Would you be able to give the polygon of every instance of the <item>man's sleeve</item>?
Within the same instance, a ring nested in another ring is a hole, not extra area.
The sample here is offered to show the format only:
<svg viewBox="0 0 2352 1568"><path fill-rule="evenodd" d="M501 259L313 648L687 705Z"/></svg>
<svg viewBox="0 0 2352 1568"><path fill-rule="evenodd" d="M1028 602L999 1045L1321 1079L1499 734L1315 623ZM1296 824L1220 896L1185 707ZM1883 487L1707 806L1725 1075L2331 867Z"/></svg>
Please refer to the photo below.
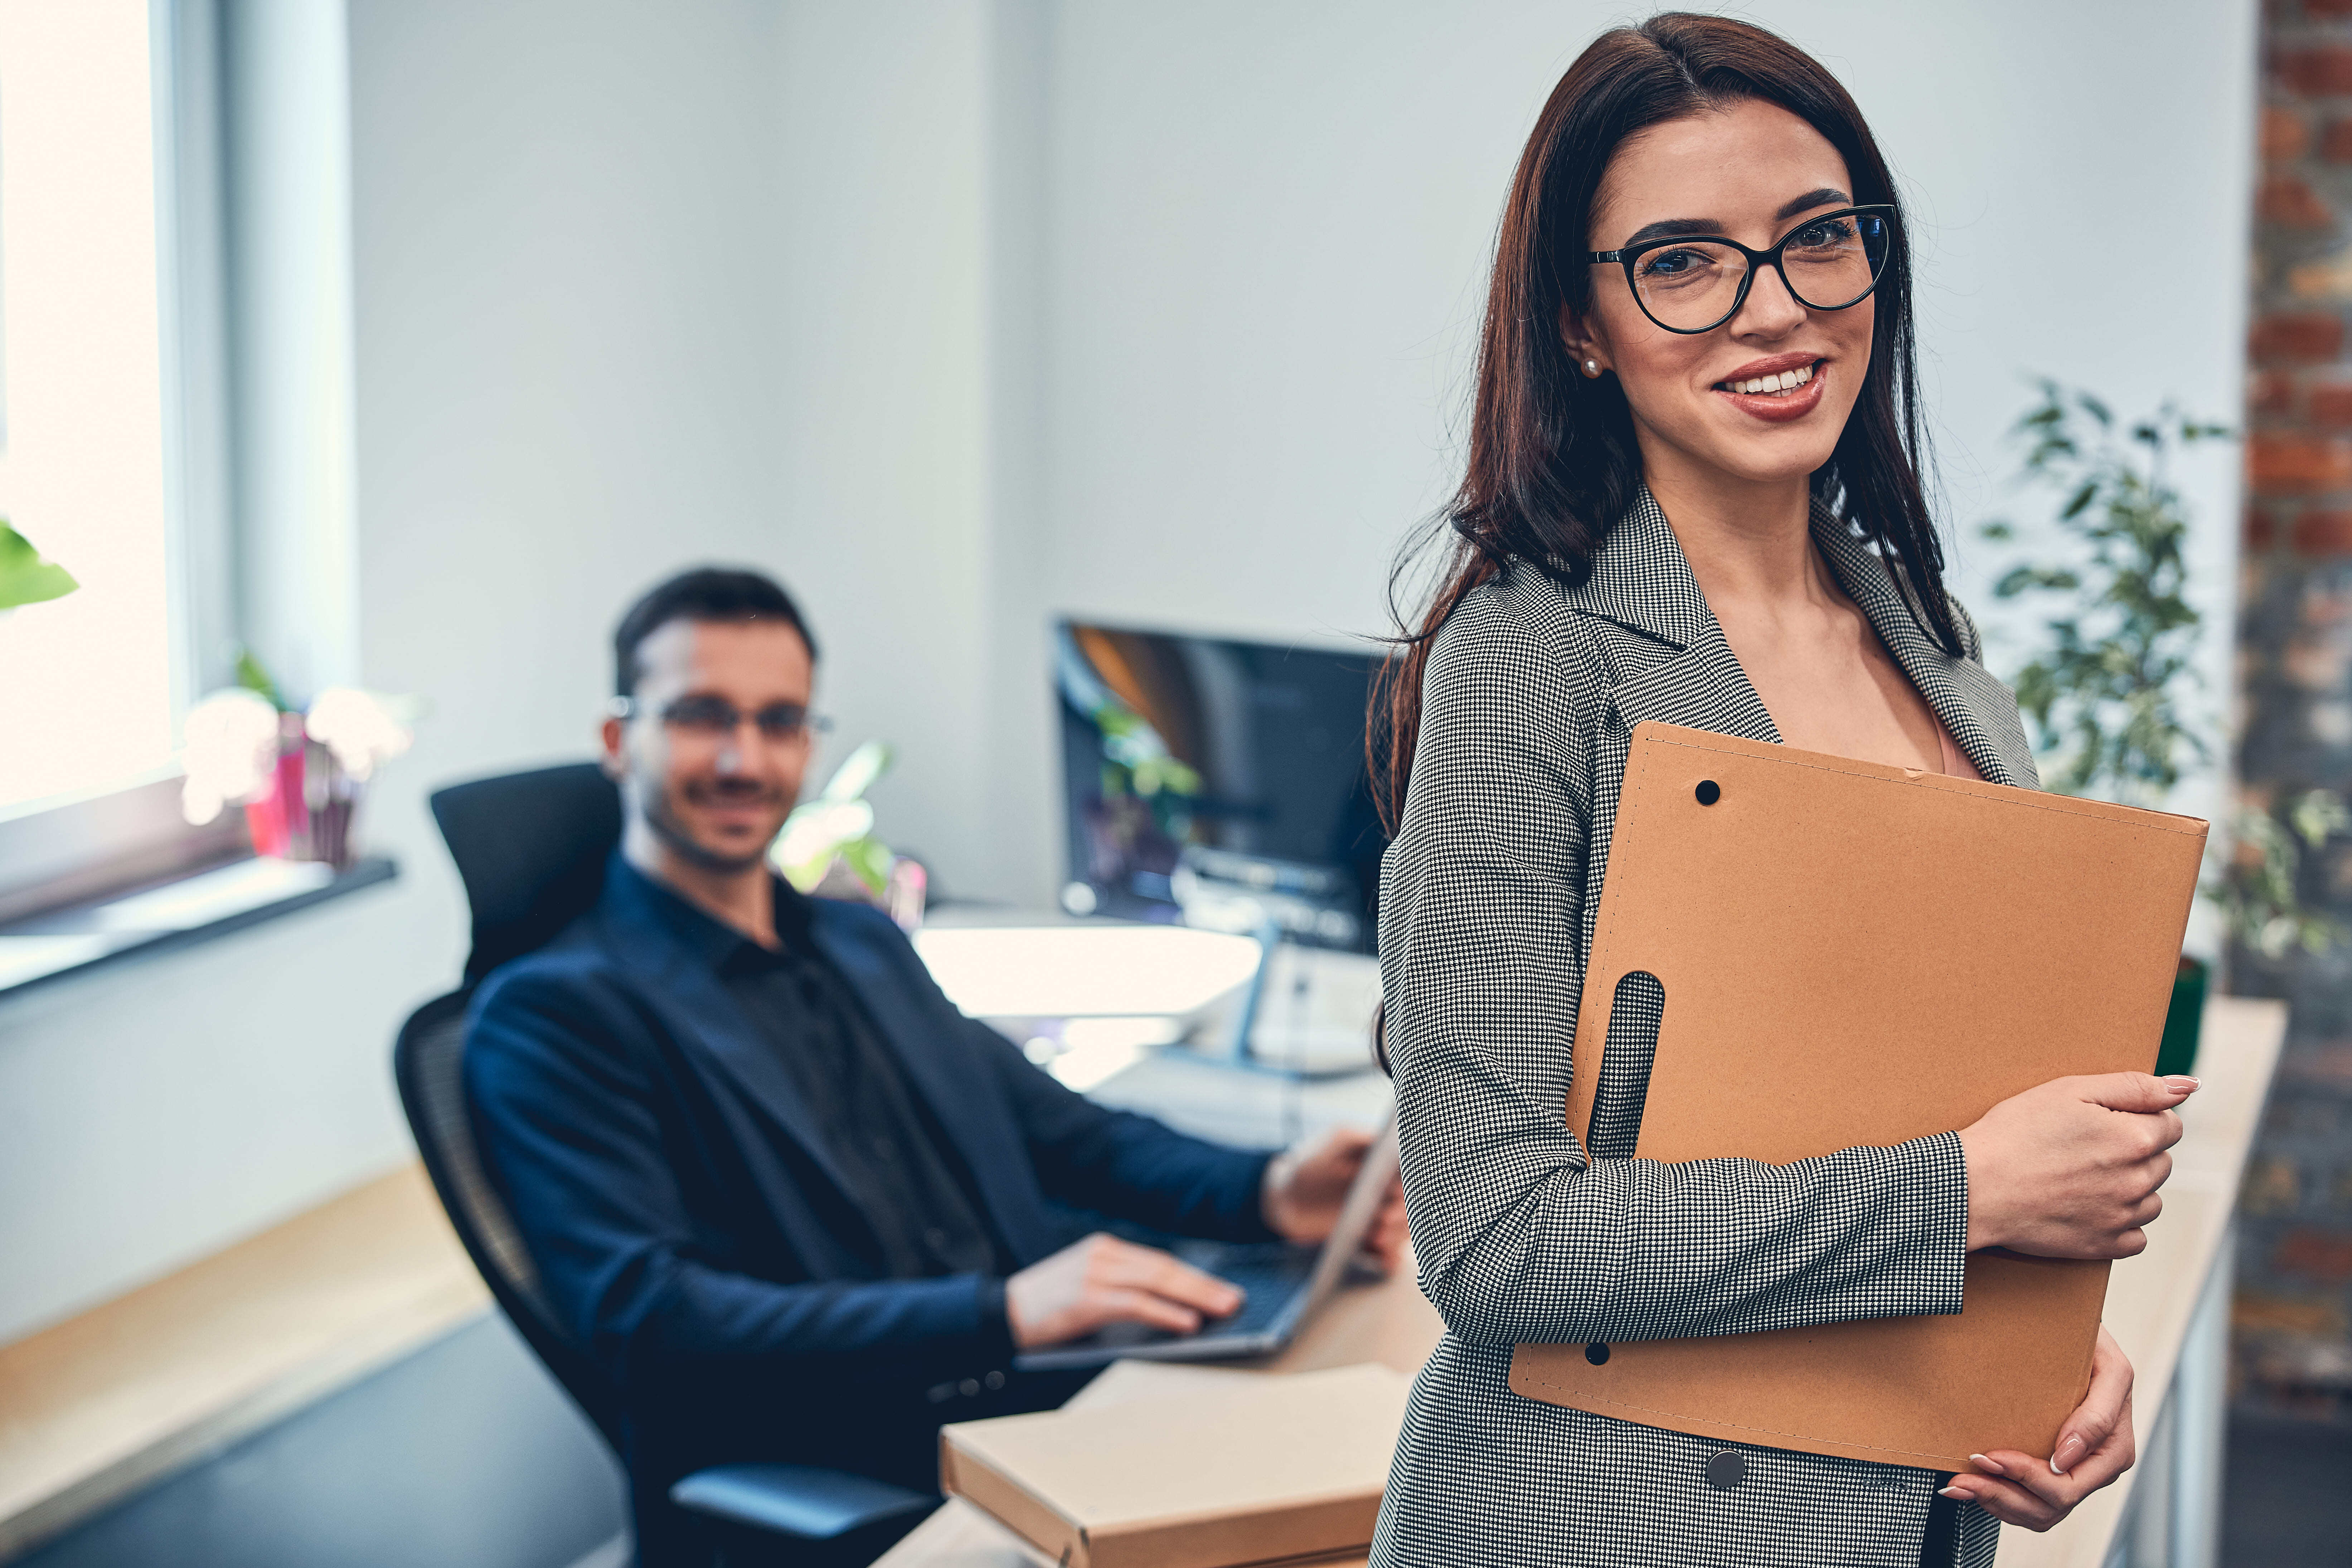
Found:
<svg viewBox="0 0 2352 1568"><path fill-rule="evenodd" d="M653 1050L631 1008L593 977L524 973L493 983L472 1019L465 1067L467 1089L486 1164L510 1209L562 1326L624 1389L688 1372L709 1375L736 1367L919 1385L978 1375L1009 1365L1013 1352L1001 1279L970 1274L908 1281L779 1284L728 1269L690 1219L667 1155L652 1075Z"/></svg>
<svg viewBox="0 0 2352 1568"><path fill-rule="evenodd" d="M1274 1240L1262 1214L1261 1191L1270 1153L1234 1149L1182 1134L1149 1117L1105 1108L1064 1086L1033 1063L997 1031L968 1018L964 1024L977 1051L1003 1085L1045 1192L1060 1201L1178 1234L1241 1241Z"/></svg>

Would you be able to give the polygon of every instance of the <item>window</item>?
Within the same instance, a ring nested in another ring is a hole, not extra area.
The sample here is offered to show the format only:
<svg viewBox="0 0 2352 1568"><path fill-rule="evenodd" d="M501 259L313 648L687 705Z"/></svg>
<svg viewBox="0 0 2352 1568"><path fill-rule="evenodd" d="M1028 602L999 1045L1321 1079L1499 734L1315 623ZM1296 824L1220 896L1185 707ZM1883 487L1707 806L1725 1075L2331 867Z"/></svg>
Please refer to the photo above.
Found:
<svg viewBox="0 0 2352 1568"><path fill-rule="evenodd" d="M175 466L176 331L182 313L174 254L171 7L143 0L0 0L0 515L80 583L77 592L0 616L0 821L168 774L178 718L198 677L190 656L193 625Z"/></svg>

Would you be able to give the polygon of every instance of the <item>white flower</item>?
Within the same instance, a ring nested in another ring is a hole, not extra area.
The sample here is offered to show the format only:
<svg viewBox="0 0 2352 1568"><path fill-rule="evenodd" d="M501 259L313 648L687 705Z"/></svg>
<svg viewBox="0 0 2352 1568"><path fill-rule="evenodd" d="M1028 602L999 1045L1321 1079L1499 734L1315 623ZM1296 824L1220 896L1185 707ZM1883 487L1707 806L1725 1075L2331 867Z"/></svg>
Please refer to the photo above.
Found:
<svg viewBox="0 0 2352 1568"><path fill-rule="evenodd" d="M355 782L369 778L375 767L404 752L411 745L411 732L394 720L378 697L353 688L331 688L318 693L305 717L305 730L310 738L328 747L345 773Z"/></svg>
<svg viewBox="0 0 2352 1568"><path fill-rule="evenodd" d="M271 788L278 746L279 716L268 700L244 689L230 689L209 694L192 707L186 719L183 810L187 822L200 826L215 819L226 803L261 799Z"/></svg>

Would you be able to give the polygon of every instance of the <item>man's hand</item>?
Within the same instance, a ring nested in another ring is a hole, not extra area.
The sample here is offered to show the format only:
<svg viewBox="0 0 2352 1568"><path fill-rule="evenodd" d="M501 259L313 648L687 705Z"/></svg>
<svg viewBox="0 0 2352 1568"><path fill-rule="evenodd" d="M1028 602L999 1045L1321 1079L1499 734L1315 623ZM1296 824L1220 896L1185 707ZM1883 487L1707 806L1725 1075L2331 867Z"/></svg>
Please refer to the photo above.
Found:
<svg viewBox="0 0 2352 1568"><path fill-rule="evenodd" d="M1137 1322L1180 1334L1197 1331L1204 1318L1226 1317L1241 1306L1244 1295L1237 1287L1193 1268L1167 1253L1098 1232L1010 1277L1006 1283L1007 1312L1015 1346L1024 1350L1080 1339L1115 1322Z"/></svg>
<svg viewBox="0 0 2352 1568"><path fill-rule="evenodd" d="M1312 1143L1297 1145L1276 1157L1267 1167L1262 1194L1262 1213L1267 1226L1287 1240L1305 1244L1324 1241L1336 1225L1347 1194L1373 1144L1373 1133L1340 1128ZM1365 1240L1364 1251L1385 1269L1392 1270L1401 1260L1407 1237L1406 1215L1401 1186L1393 1175L1378 1215Z"/></svg>
<svg viewBox="0 0 2352 1568"><path fill-rule="evenodd" d="M1975 1501L2000 1521L2043 1532L2063 1520L2084 1497L2111 1483L2136 1460L2136 1442L2132 1422L2133 1367L2103 1326L2095 1351L2092 1383L2084 1402L2063 1423L2053 1455L2042 1459L2011 1449L1970 1456L1981 1473L1956 1475L1943 1495Z"/></svg>

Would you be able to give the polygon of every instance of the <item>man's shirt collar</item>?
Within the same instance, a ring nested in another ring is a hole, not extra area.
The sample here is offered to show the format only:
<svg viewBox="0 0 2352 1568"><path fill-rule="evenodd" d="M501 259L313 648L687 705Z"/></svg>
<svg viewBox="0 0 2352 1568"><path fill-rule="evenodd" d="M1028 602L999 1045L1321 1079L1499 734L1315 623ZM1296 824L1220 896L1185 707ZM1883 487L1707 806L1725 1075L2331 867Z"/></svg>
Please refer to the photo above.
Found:
<svg viewBox="0 0 2352 1568"><path fill-rule="evenodd" d="M716 918L658 879L637 868L615 851L609 876L622 881L637 898L651 917L710 971L719 973L779 957L730 925ZM772 872L768 879L772 891L775 928L785 951L807 951L808 913L803 897Z"/></svg>

